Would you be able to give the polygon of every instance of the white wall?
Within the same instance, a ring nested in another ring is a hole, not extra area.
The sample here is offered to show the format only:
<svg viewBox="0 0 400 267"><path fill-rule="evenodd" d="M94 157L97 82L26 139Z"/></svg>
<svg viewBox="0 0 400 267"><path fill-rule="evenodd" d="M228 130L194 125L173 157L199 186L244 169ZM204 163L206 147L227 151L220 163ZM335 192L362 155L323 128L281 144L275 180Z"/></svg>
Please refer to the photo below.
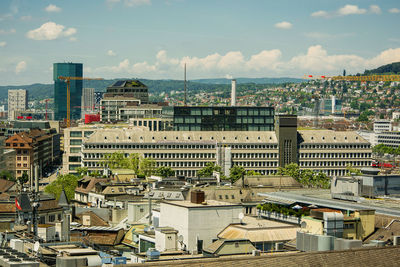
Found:
<svg viewBox="0 0 400 267"><path fill-rule="evenodd" d="M143 217L149 213L149 207L148 203L128 203L128 221L129 223L133 223L138 221L143 218Z"/></svg>
<svg viewBox="0 0 400 267"><path fill-rule="evenodd" d="M184 237L183 241L189 251L197 250L197 239L203 240L203 248L207 247L211 244L213 239L217 239L217 234L227 226L232 223L239 223L238 214L244 210L241 206L206 206L198 208L189 208L173 205L166 203L161 203L160 208L161 213L160 216L160 227L169 226L179 231L177 236L181 235Z"/></svg>

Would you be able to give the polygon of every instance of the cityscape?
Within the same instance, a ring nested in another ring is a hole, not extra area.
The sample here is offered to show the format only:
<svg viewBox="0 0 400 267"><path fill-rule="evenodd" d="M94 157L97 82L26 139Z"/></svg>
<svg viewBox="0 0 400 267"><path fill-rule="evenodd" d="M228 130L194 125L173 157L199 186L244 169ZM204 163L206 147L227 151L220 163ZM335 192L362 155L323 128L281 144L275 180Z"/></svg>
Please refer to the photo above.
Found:
<svg viewBox="0 0 400 267"><path fill-rule="evenodd" d="M397 1L298 1L286 0L275 3L268 1L117 0L53 1L5 0L0 3L0 178L0 266L54 266L59 267L104 266L400 266L400 29L400 6Z"/></svg>

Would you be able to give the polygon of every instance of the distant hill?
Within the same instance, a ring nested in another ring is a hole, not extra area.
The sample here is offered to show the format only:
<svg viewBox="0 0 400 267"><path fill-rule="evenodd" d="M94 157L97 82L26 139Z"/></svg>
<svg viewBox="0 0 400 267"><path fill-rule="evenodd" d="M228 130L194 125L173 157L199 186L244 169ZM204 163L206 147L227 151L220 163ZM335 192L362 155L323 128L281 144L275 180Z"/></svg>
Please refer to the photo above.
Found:
<svg viewBox="0 0 400 267"><path fill-rule="evenodd" d="M247 84L251 83L260 84L270 84L291 83L299 83L304 81L302 79L294 78L282 77L280 78L235 78L238 84ZM217 78L215 79L201 79L192 80L190 81L194 82L213 84L231 84L231 79L221 78Z"/></svg>
<svg viewBox="0 0 400 267"><path fill-rule="evenodd" d="M8 98L8 90L13 89L24 89L28 90L29 98L31 100L37 99L54 98L54 84L32 84L30 85L8 86L0 86L0 100ZM207 91L218 90L226 90L230 88L231 79L219 78L221 79L206 79L192 80L187 82L187 88L191 91L203 90ZM161 92L182 91L184 87L184 84L182 80L158 80L138 79L148 86L150 93L158 94ZM242 85L251 84L262 85L275 84L289 82L295 83L303 81L301 79L287 78L238 78L237 83ZM127 78L118 78L120 79L98 80L83 81L83 87L88 88L94 88L96 92L105 92L106 88L118 80L122 80ZM238 85L238 90L241 88Z"/></svg>
<svg viewBox="0 0 400 267"><path fill-rule="evenodd" d="M400 62L395 62L393 63L381 66L375 69L369 70L365 70L364 75L379 74L400 74Z"/></svg>

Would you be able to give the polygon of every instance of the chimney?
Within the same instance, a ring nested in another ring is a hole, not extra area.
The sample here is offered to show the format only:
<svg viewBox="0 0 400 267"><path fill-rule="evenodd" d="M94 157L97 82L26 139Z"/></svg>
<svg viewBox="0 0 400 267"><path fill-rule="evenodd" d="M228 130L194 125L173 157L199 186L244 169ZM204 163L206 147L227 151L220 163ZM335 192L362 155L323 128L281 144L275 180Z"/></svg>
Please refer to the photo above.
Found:
<svg viewBox="0 0 400 267"><path fill-rule="evenodd" d="M231 106L236 106L236 79L232 79L231 84Z"/></svg>
<svg viewBox="0 0 400 267"><path fill-rule="evenodd" d="M194 190L192 191L191 192L191 203L200 204L202 204L205 200L205 195L204 191L198 190Z"/></svg>
<svg viewBox="0 0 400 267"><path fill-rule="evenodd" d="M90 215L83 215L82 218L82 222L83 226L91 226L91 219Z"/></svg>

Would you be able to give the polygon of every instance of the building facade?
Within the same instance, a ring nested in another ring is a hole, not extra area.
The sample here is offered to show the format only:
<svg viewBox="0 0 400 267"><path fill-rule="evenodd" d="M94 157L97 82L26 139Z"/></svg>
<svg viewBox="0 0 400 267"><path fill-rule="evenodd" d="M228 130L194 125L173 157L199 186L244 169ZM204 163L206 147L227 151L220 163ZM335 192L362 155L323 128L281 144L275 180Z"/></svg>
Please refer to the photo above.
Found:
<svg viewBox="0 0 400 267"><path fill-rule="evenodd" d="M15 169L15 177L21 177L26 172L31 179L35 176L42 177L45 169L51 167L51 164L57 159L53 152L59 150L59 141L55 143L53 135L58 135L58 134L36 129L29 132L24 132L18 133L10 137L6 141L6 148L12 149L16 150ZM54 148L58 145L58 149Z"/></svg>
<svg viewBox="0 0 400 267"><path fill-rule="evenodd" d="M94 88L83 88L82 97L81 111L82 113L81 118L83 119L85 118L85 114L91 114L94 112L95 108L95 99Z"/></svg>
<svg viewBox="0 0 400 267"><path fill-rule="evenodd" d="M104 155L108 153L121 152L127 156L132 153L138 153L146 158L151 157L156 161L157 167L168 166L175 170L177 176L197 177L197 171L206 166L207 162L214 162L221 166L224 174L229 176L229 169L235 165L241 166L248 170L253 170L264 175L277 173L278 167L294 162L299 164L300 168L323 172L330 176L342 176L346 174L346 167L350 165L359 168L370 166L372 154L370 143L354 132L339 132L328 130L304 130L298 131L290 119L286 122L279 118L280 126L274 131L251 131L245 132L229 131L150 131L144 127L96 128L71 128L66 130L65 140L64 171L72 171L81 165L91 170L103 170ZM282 127L287 123L289 127Z"/></svg>
<svg viewBox="0 0 400 267"><path fill-rule="evenodd" d="M21 89L18 89L14 90L8 90L8 116L9 120L12 120L16 119L16 112L19 111L23 111L27 109L28 107L28 94L27 90Z"/></svg>
<svg viewBox="0 0 400 267"><path fill-rule="evenodd" d="M63 80L58 79L59 76L70 77L83 77L83 63L53 63L53 70L54 90L55 120L62 120L67 118L67 83ZM81 119L81 108L82 88L83 80L70 80L70 95L71 115L71 119Z"/></svg>
<svg viewBox="0 0 400 267"><path fill-rule="evenodd" d="M165 107L163 113L167 119L168 115L173 117L173 126L175 131L274 131L274 107L250 107L228 106L216 106L212 107L198 106L184 107L186 106L177 106L173 107Z"/></svg>

